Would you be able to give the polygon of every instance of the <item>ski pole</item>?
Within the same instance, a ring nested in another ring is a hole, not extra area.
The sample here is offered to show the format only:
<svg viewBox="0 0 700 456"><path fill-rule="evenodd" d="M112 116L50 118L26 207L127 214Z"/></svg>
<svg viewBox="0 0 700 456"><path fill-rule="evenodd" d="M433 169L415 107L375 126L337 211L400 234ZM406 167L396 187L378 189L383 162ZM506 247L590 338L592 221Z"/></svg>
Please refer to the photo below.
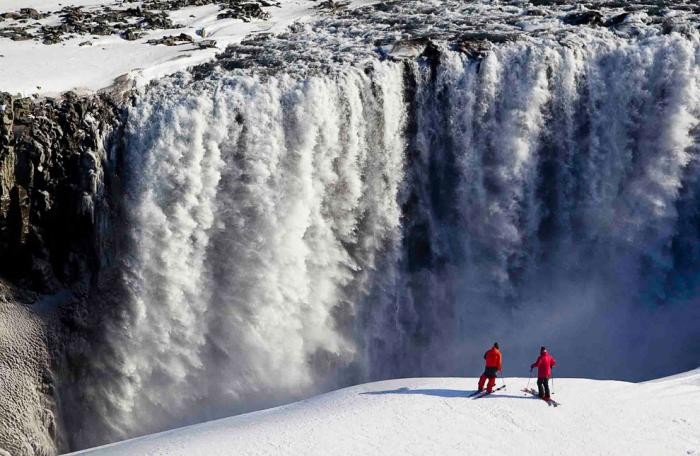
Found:
<svg viewBox="0 0 700 456"><path fill-rule="evenodd" d="M532 367L529 373L529 376L528 383L526 387L526 389L529 389L529 385L531 381L532 377L532 373L533 369Z"/></svg>
<svg viewBox="0 0 700 456"><path fill-rule="evenodd" d="M552 395L556 394L554 392L554 377L552 372L552 389L551 393Z"/></svg>

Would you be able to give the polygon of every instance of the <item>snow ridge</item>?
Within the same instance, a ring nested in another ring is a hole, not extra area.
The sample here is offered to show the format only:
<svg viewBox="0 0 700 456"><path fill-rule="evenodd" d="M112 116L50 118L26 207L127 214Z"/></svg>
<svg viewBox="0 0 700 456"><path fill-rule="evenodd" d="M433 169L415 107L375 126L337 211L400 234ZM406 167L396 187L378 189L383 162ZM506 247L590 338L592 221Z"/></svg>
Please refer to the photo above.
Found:
<svg viewBox="0 0 700 456"><path fill-rule="evenodd" d="M474 389L477 379L461 378L427 378L392 380L355 386L285 406L179 429L72 454L90 456L114 456L156 454L167 456L228 456L232 454L377 455L461 455L465 454L504 455L538 454L546 455L616 454L639 455L700 454L700 369L671 378L638 384L622 382L561 378L554 381L555 398L563 405L554 409L542 401L520 391L528 382L523 378L505 378L506 389L483 399L473 400L466 397Z"/></svg>

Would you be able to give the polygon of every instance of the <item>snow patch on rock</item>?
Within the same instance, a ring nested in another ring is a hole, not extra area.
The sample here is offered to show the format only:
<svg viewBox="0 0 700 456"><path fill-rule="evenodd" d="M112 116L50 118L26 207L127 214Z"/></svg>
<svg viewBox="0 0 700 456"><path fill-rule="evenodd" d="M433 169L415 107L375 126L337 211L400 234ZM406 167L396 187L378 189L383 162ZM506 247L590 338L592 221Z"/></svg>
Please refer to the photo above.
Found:
<svg viewBox="0 0 700 456"><path fill-rule="evenodd" d="M210 60L229 45L240 41L247 35L263 32L272 33L280 32L292 23L318 14L317 2L309 0L282 0L279 6L272 6L264 10L271 15L268 20L253 20L246 22L240 19L220 18L221 10L215 5L193 6L169 12L168 17L178 28L167 30L146 30L138 39L126 40L117 34L103 36L79 35L54 44L47 44L34 40L15 41L0 37L0 90L15 94L53 96L69 90L79 93L87 93L111 87L117 79L125 76L140 86L152 80ZM40 23L55 24L58 19L58 10L65 6L79 6L89 10L121 7L113 0L74 0L68 3L55 0L42 1L30 0L12 0L1 2L0 13L27 8L54 12L51 16L41 19ZM148 40L156 40L185 33L193 41L174 46L148 44ZM351 5L365 5L373 2L366 0L355 0ZM130 7L137 7L140 2L129 2ZM0 26L4 23L0 17Z"/></svg>

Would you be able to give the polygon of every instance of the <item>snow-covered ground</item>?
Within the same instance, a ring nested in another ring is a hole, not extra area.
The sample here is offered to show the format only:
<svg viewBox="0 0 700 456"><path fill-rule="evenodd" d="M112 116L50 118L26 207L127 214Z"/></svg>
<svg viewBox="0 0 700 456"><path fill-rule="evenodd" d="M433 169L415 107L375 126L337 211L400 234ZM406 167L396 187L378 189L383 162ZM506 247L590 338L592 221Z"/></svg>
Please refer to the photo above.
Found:
<svg viewBox="0 0 700 456"><path fill-rule="evenodd" d="M196 456L286 454L297 455L594 455L700 455L700 368L684 374L639 384L615 381L601 381L581 379L555 379L553 396L561 405L554 407L521 391L528 381L522 378L505 378L506 389L484 398L475 400L465 397L473 391L476 379L460 378L426 378L390 380L351 387L288 405L143 437L73 454L97 456L180 455Z"/></svg>
<svg viewBox="0 0 700 456"><path fill-rule="evenodd" d="M573 39L588 41L588 34L612 36L641 37L649 33L667 33L696 34L700 10L690 8L685 0L671 0L658 7L647 2L625 7L625 2L606 2L602 0L557 3L540 8L527 3L444 0L387 2L377 9L364 11L355 18L336 13L379 2L375 0L342 0L329 3L339 6L326 15L328 3L315 0L264 0L262 9L269 19L254 18L248 22L231 18L218 19L223 7L214 3L165 11L171 28L143 27L143 22L133 21L134 29L143 35L131 41L124 39L116 28L111 35L65 32L64 41L44 45L41 39L14 41L0 33L0 90L12 93L54 95L69 90L88 92L110 87L117 81L129 80L140 84L210 60L228 46L242 41L244 37L266 32L279 33L298 20L316 24L306 32L312 35L322 35L320 42L337 40L333 61L347 60L342 53L357 53L358 49L352 45L354 40L362 52L374 54L378 50L391 53L396 40L429 36L436 38L449 37L463 43L481 43L488 34L491 41L500 42L523 36L560 36L559 32L570 32L583 25L587 32ZM22 8L33 8L43 15L39 18L20 20L0 17L0 32L15 27L30 27L36 38L42 26L56 27L61 25L61 9L73 6L90 13L141 8L157 14L152 0L1 0L0 13L15 13ZM148 44L148 41L181 34L189 36L194 42L173 46ZM310 41L307 33L297 33L291 40ZM375 46L379 38L387 41L384 46ZM204 46L204 41L215 42L215 47ZM307 51L314 55L317 42Z"/></svg>
<svg viewBox="0 0 700 456"><path fill-rule="evenodd" d="M15 41L0 37L0 91L24 94L55 95L68 90L83 92L94 91L112 86L118 77L125 75L139 84L209 60L228 45L239 41L249 34L260 32L279 32L292 23L319 13L314 8L319 3L309 0L281 0L280 5L266 8L271 19L246 22L236 19L216 19L220 9L215 5L191 7L169 12L169 16L173 23L183 27L170 30L151 30L138 40L128 42L117 35L93 37L89 35L78 36L60 43L46 45L37 40ZM16 11L22 8L35 8L39 11L56 13L65 6L80 6L88 10L93 10L107 6L119 8L119 3L113 0L4 0L0 4L0 13ZM147 40L184 33L199 41L204 39L216 41L216 48L200 49L194 44L171 46L146 44ZM49 23L57 20L57 13L38 21ZM351 6L372 3L366 0L355 0ZM204 36L198 36L196 31L204 29ZM86 40L93 44L85 45Z"/></svg>

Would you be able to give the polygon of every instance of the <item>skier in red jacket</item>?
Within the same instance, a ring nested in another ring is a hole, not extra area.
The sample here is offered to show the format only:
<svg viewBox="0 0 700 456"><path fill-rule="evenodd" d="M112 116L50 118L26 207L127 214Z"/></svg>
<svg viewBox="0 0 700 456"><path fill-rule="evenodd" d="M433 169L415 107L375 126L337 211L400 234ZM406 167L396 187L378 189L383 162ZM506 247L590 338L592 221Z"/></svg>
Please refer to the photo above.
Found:
<svg viewBox="0 0 700 456"><path fill-rule="evenodd" d="M483 391L486 380L488 378L487 392L491 393L496 382L497 371L498 372L502 371L502 357L498 343L494 343L493 347L484 354L485 364L485 370L479 380L478 387L478 391Z"/></svg>
<svg viewBox="0 0 700 456"><path fill-rule="evenodd" d="M546 347L542 346L540 350L540 354L536 361L531 365L531 369L538 367L538 375L537 384L539 393L539 397L549 401L550 397L550 393L548 381L551 376L552 369L556 364L555 360L547 351Z"/></svg>

